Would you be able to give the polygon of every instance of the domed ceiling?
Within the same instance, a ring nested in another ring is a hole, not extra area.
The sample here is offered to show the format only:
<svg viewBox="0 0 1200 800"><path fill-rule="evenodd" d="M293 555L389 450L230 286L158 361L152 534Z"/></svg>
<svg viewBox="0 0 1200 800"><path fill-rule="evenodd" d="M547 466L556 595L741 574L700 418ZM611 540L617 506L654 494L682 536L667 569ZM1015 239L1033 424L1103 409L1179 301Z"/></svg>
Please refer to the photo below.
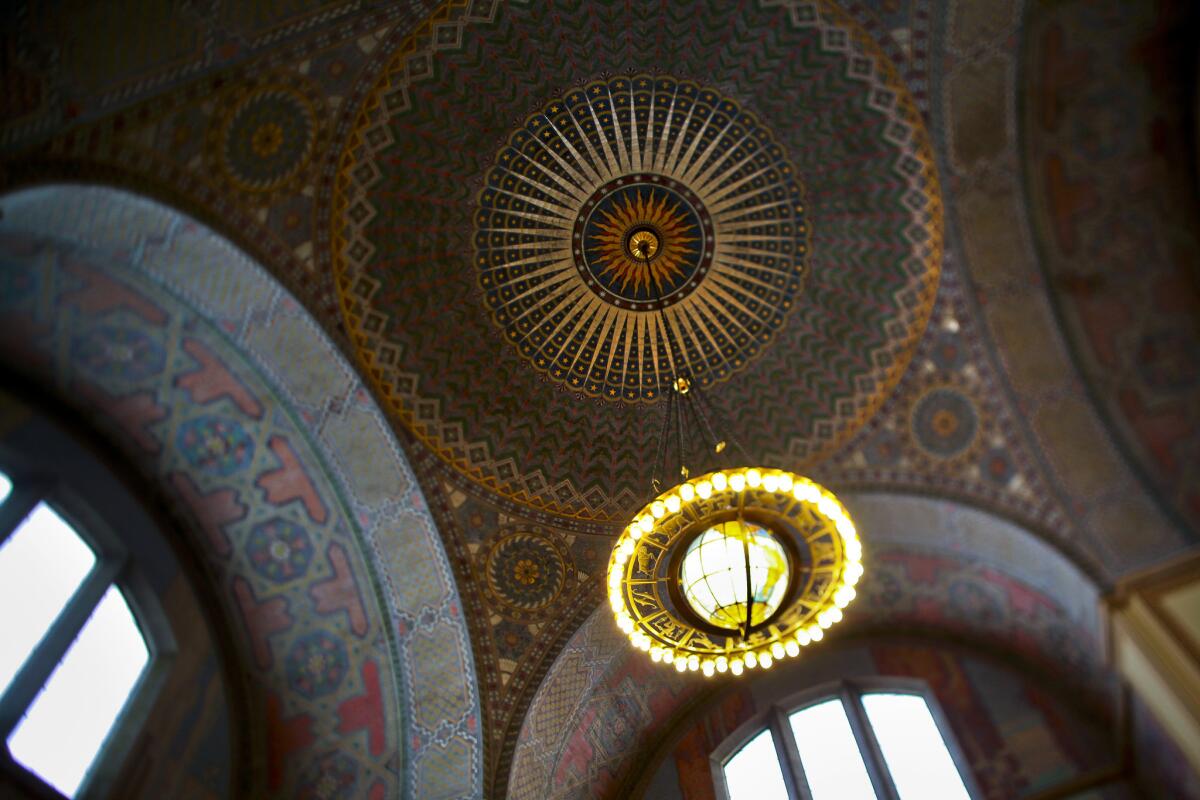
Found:
<svg viewBox="0 0 1200 800"><path fill-rule="evenodd" d="M644 499L661 414L653 410L675 374L673 340L694 377L731 419L729 433L756 456L798 467L815 462L856 431L890 394L930 316L942 258L941 200L928 138L912 100L874 41L830 4L768 4L743 8L712 2L608 16L603 7L514 4L492 22L474 24L450 7L425 30L430 39L454 45L428 58L418 33L403 43L367 96L340 159L332 196L332 258L347 330L378 391L414 435L472 482L529 511L603 524L621 520Z"/></svg>
<svg viewBox="0 0 1200 800"><path fill-rule="evenodd" d="M1192 312L1177 278L1194 260L1187 205L1159 192L1165 175L1184 175L1162 138L1183 123L1146 110L1162 70L1152 58L1129 70L1128 53L1160 53L1155 32L1181 30L1163 10L1071 0L1033 9L1013 1L912 0L619 3L600 0L194 4L165 23L138 0L105 5L105 35L78 9L21 4L3 38L10 91L0 102L0 188L54 180L113 183L167 203L240 247L286 289L279 307L314 321L366 379L351 406L382 404L415 473L416 490L393 481L379 465L377 428L344 426L352 475L379 493L380 513L357 522L369 528L410 506L428 510L435 531L396 521L397 545L374 554L413 596L430 578L407 547L443 545L459 599L388 629L426 648L423 627L451 621L471 634L467 692L452 687L441 647L432 647L413 720L434 720L478 697L460 732L482 749L455 750L437 734L410 741L412 761L439 765L420 774L503 797L524 721L567 712L534 702L540 684L580 696L601 683L593 668L612 655L563 647L596 607L613 532L647 496L664 390L675 371L665 332L685 349L695 380L730 419L720 427L756 460L806 473L840 492L913 492L989 510L1051 542L1100 584L1172 556L1198 541L1188 479L1196 470L1187 347ZM308 332L219 310L249 299L213 287L213 321L230 337L262 330L264 349L301 376L306 424L319 431L344 414L351 395L323 392ZM1133 325L1106 327L1107 309L1131 285L1140 293ZM1089 144L1117 118L1129 119L1127 148L1099 154ZM273 728L298 778L327 746L301 747ZM346 755L356 746L328 703L317 724ZM64 190L64 212L44 223L54 236L71 232L81 213ZM217 287L202 256L161 260ZM254 574L265 609L284 602L273 580ZM944 591L915 571L909 583L928 599ZM306 614L307 584L294 584L291 613ZM104 204L116 231L132 226L119 205ZM986 627L990 605L966 604L964 614ZM391 740L371 768L393 773ZM1159 249L1128 245L1159 229ZM318 624L351 638L331 615Z"/></svg>

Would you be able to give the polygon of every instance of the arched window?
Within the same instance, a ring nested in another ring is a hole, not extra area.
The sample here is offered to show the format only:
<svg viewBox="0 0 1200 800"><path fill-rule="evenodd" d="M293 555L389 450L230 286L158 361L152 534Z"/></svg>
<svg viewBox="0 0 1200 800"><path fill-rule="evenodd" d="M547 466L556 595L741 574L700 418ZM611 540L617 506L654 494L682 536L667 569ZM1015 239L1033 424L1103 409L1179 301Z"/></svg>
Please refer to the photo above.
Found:
<svg viewBox="0 0 1200 800"><path fill-rule="evenodd" d="M823 686L788 698L739 728L712 755L712 766L718 797L730 800L968 800L980 796L935 701L921 682L891 679L877 682L845 682Z"/></svg>
<svg viewBox="0 0 1200 800"><path fill-rule="evenodd" d="M24 475L0 471L0 657L0 736L5 742L4 766L37 793L55 797L45 787L72 799L92 785L100 755L119 755L116 734L133 695L149 683L151 663L159 653L173 651L170 634L148 592L137 589L138 577L120 537L71 488L43 477Z"/></svg>

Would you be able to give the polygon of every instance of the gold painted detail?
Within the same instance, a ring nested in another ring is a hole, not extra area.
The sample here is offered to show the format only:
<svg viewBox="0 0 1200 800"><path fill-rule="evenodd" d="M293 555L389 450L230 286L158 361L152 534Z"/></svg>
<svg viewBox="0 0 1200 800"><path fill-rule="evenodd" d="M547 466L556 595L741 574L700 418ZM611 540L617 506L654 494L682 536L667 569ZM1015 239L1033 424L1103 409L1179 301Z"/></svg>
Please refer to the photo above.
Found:
<svg viewBox="0 0 1200 800"><path fill-rule="evenodd" d="M689 259L694 259L699 239L695 225L682 212L679 201L665 194L647 189L619 199L610 210L600 211L595 224L598 231L592 238L602 259L600 274L620 291L632 288L661 296L690 269Z"/></svg>
<svg viewBox="0 0 1200 800"><path fill-rule="evenodd" d="M618 538L609 562L607 583L609 603L618 627L656 662L672 664L679 670L700 670L707 676L728 670L738 674L747 668L767 667L780 658L793 657L843 618L843 611L855 597L857 584L863 574L861 542L848 511L832 493L809 479L780 469L737 468L700 475L662 493L643 508ZM778 611L747 631L697 624L695 611L681 606L680 577L673 567L697 534L732 519L732 512L770 530L789 550L789 587Z"/></svg>

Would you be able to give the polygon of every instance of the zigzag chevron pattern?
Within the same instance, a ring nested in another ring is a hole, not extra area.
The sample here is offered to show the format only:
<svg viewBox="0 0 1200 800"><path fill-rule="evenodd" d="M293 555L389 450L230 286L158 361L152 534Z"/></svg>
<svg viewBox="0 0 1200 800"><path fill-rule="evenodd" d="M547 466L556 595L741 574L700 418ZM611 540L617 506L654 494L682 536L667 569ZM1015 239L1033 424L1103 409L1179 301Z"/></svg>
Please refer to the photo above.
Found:
<svg viewBox="0 0 1200 800"><path fill-rule="evenodd" d="M731 417L730 431L751 452L799 469L821 459L849 436L880 406L903 371L932 307L941 262L942 211L927 133L895 69L872 40L831 3L767 0L734 11L716 0L687 3L557 2L471 3L461 0L445 6L399 50L369 97L342 157L334 198L333 254L345 320L368 371L405 425L445 460L484 487L540 513L602 522L620 519L636 505L650 473L645 444L653 440L660 416L653 409L599 400L549 381L523 360L491 319L477 282L473 230L485 177L508 138L537 110L576 87L669 64L675 77L714 87L757 118L781 144L804 186L811 231L810 277L771 344L748 356L709 392Z"/></svg>

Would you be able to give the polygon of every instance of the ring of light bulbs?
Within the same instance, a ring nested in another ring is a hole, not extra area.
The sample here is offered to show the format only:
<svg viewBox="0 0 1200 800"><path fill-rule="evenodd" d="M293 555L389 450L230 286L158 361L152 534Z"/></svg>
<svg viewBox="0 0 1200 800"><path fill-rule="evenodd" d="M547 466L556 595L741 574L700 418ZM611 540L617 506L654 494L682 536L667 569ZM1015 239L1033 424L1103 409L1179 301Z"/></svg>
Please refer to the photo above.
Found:
<svg viewBox="0 0 1200 800"><path fill-rule="evenodd" d="M855 597L855 586L863 575L862 546L848 511L831 492L807 478L778 469L740 468L710 472L673 487L649 502L618 537L608 567L608 598L617 624L636 648L646 651L654 662L673 666L678 671L700 671L707 677L727 672L739 675L749 668L769 669L776 661L799 655L804 647L823 638L825 631L842 619L844 609ZM745 636L735 631L726 636L700 630L674 612L664 584L675 579L664 572L664 566L686 531L703 525L706 519L738 507L752 514L756 508L787 519L797 531L805 531L797 544L810 546L813 555L805 585L794 590L774 617Z"/></svg>

